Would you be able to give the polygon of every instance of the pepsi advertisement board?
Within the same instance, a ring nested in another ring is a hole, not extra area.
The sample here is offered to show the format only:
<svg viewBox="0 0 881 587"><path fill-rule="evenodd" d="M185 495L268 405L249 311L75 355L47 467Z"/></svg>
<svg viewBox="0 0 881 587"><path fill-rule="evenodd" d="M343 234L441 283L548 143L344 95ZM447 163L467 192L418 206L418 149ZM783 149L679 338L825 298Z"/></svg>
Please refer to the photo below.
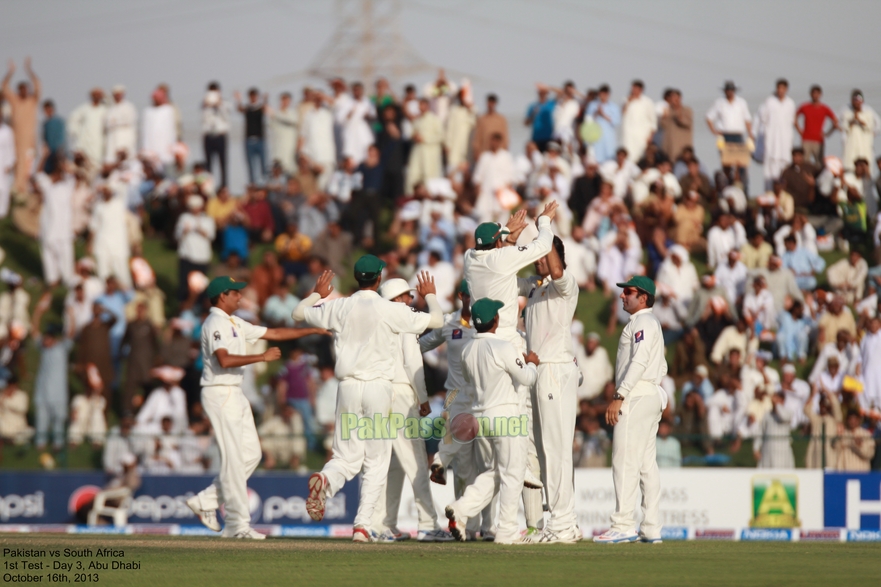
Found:
<svg viewBox="0 0 881 587"><path fill-rule="evenodd" d="M95 496L108 480L103 473L23 472L19 473L0 473L0 524L83 524ZM337 524L345 525L353 523L358 503L359 482L355 480L346 484L339 493L327 501L325 519L321 522L313 522L306 512L305 501L308 494L308 475L273 473L253 475L248 482L248 493L252 524L271 524L289 526L301 526ZM185 503L188 498L208 486L213 480L213 475L199 476L143 476L141 486L133 496L129 518L129 524L160 524L199 525L197 518Z"/></svg>

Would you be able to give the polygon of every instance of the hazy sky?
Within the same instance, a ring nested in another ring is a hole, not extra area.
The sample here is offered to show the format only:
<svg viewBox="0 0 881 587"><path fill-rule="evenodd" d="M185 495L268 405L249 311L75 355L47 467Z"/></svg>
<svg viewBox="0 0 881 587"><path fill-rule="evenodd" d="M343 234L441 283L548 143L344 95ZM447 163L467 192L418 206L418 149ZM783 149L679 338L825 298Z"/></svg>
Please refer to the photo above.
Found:
<svg viewBox="0 0 881 587"><path fill-rule="evenodd" d="M466 74L472 80L478 98L492 90L500 96L500 109L508 116L515 140L511 150L520 150L527 134L520 120L538 81L555 84L571 78L581 90L607 82L612 86L613 99L623 100L633 77L645 80L647 94L658 100L665 86L681 88L685 103L695 108L697 154L715 166L717 159L712 140L701 119L725 79L735 80L753 112L781 75L789 78L792 96L800 102L813 82L823 84L826 100L838 113L854 87L863 89L868 104L881 111L881 1L761 1L659 0L602 2L571 0L402 0L399 18L400 32L419 58L434 66L446 66L455 80ZM187 142L200 159L198 105L208 80L219 79L228 99L232 90L256 86L274 95L283 90L299 91L306 83L321 83L304 74L333 34L338 21L334 2L295 0L76 0L0 0L0 57L15 59L20 71L22 58L29 54L46 92L65 115L86 99L89 87L125 83L131 100L141 109L157 83L166 82L172 87L172 98L182 111ZM239 188L245 179L241 142L236 138L229 147L233 188ZM431 70L409 78L420 85L432 78ZM832 136L830 151L840 151L840 138ZM244 122L234 121L239 133Z"/></svg>

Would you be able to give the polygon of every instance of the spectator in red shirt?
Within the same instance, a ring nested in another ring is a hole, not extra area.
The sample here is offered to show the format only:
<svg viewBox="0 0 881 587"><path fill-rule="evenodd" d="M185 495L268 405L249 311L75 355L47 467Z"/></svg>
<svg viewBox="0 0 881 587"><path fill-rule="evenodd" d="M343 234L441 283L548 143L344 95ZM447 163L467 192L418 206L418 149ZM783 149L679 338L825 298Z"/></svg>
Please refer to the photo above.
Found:
<svg viewBox="0 0 881 587"><path fill-rule="evenodd" d="M819 85L813 85L810 90L811 102L805 102L798 109L796 113L795 125L802 139L802 145L806 159L810 162L812 158L815 165L822 166L824 154L824 139L836 130L840 130L837 117L827 105L821 102L822 90ZM832 126L824 135L824 126L827 117L832 121ZM799 123L799 117L803 117L803 127Z"/></svg>
<svg viewBox="0 0 881 587"><path fill-rule="evenodd" d="M260 186L249 188L248 202L244 205L243 210L248 219L247 226L251 242L272 242L275 225L271 208L267 200L267 192L265 188Z"/></svg>

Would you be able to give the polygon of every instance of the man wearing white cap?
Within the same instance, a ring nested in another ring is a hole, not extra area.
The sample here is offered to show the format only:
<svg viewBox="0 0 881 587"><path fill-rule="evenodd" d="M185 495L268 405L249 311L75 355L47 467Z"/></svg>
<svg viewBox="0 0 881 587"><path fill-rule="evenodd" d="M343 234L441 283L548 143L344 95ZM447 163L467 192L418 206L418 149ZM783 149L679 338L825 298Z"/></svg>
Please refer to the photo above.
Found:
<svg viewBox="0 0 881 587"><path fill-rule="evenodd" d="M214 220L204 212L204 201L200 195L190 195L186 202L188 211L182 214L179 218L175 228L175 236L178 242L179 269L178 276L178 294L180 300L184 300L188 295L188 277L191 271L196 271L207 274L209 265L212 259L212 243L215 237L216 228Z"/></svg>
<svg viewBox="0 0 881 587"><path fill-rule="evenodd" d="M221 455L220 472L211 485L186 501L187 506L194 512L205 526L215 531L221 530L215 511L223 504L226 512L222 538L265 539L264 535L251 528L247 486L247 480L259 464L262 452L250 405L241 388L245 366L279 359L282 353L276 346L260 354L247 354L247 346L259 340L277 341L292 340L323 332L317 329L271 328L253 325L233 315L239 307L242 296L241 291L247 284L222 275L211 281L205 291L212 304L211 311L201 327L201 348L204 364L201 382L201 396L203 407L210 420Z"/></svg>
<svg viewBox="0 0 881 587"><path fill-rule="evenodd" d="M129 265L130 251L127 218L127 186L112 175L110 179L97 187L99 196L94 205L89 225L91 249L95 257L98 277L104 280L111 275L115 276L124 290L131 289L132 283Z"/></svg>
<svg viewBox="0 0 881 587"><path fill-rule="evenodd" d="M388 417L392 403L392 384L396 362L400 362L400 334L405 333L419 334L427 328L440 327L443 323L443 315L438 305L433 280L427 275L421 276L417 290L425 299L430 313L420 313L402 304L396 304L383 299L377 293L385 263L373 255L365 255L355 263L354 272L360 290L348 298L339 298L314 305L332 293L333 272L327 270L320 276L312 293L297 306L292 315L295 320L333 331L336 358L335 375L340 381L338 394L332 458L321 471L310 476L306 509L312 519L319 521L323 519L327 499L340 491L345 484L363 470L360 501L353 528L353 542L372 542L378 537L371 528L375 506L389 470L392 444L388 437ZM376 423L361 429L361 423L365 418Z"/></svg>
<svg viewBox="0 0 881 587"><path fill-rule="evenodd" d="M425 441L421 438L407 438L402 427L392 436L392 452L387 483L379 497L374 514L374 528L383 528L378 541L389 542L410 538L397 529L398 513L405 474L412 485L419 521L417 540L430 542L437 541L451 541L453 536L440 528L432 498ZM394 377L392 381L392 425L399 426L409 418L424 418L430 413L422 357L416 333L400 333L395 345L398 356L394 368ZM380 288L379 293L384 299L409 306L414 299L414 291L404 279L397 278L386 281Z"/></svg>
<svg viewBox="0 0 881 587"><path fill-rule="evenodd" d="M182 435L187 431L189 424L187 410L186 394L179 385L185 373L183 369L166 365L152 369L151 375L160 381L162 385L154 389L146 398L136 417L136 423L133 431L140 435L157 436L162 434L162 420L167 417L171 418L172 422L171 434Z"/></svg>
<svg viewBox="0 0 881 587"><path fill-rule="evenodd" d="M125 86L117 85L112 88L112 95L115 102L107 109L106 122L106 145L104 161L108 163L116 162L119 151L125 150L129 158L137 154L137 134L138 112L134 105L129 101L125 99Z"/></svg>
<svg viewBox="0 0 881 587"><path fill-rule="evenodd" d="M79 106L70 115L67 126L69 140L71 148L74 152L78 151L87 157L91 164L95 166L100 166L104 156L104 135L107 113L107 108L104 102L104 93L102 89L96 87L90 91L90 101Z"/></svg>

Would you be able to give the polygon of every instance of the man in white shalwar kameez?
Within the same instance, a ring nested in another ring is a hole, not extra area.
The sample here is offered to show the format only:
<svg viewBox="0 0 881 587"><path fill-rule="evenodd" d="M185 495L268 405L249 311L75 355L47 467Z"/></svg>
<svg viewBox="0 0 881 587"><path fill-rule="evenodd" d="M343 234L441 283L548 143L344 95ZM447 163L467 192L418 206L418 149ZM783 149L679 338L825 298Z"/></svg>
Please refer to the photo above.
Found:
<svg viewBox="0 0 881 587"><path fill-rule="evenodd" d="M125 149L129 157L137 156L137 131L138 113L136 107L129 101L125 99L125 87L118 85L112 88L114 103L107 109L106 126L106 135L105 162L116 162L118 151Z"/></svg>
<svg viewBox="0 0 881 587"><path fill-rule="evenodd" d="M654 102L643 94L644 85L642 81L636 79L632 84L631 93L622 108L622 146L627 149L629 160L635 163L639 161L657 129L657 115Z"/></svg>
<svg viewBox="0 0 881 587"><path fill-rule="evenodd" d="M79 151L83 153L93 165L100 166L104 156L104 137L107 108L103 102L104 94L100 88L93 88L90 94L91 101L78 106L69 117L67 129L71 148L74 152Z"/></svg>
<svg viewBox="0 0 881 587"><path fill-rule="evenodd" d="M514 160L510 152L502 148L503 138L500 133L494 133L490 139L490 149L482 153L474 169L473 181L478 192L475 208L479 222L497 221L500 214L506 213L502 208L496 195L499 189L509 187L515 181L516 175Z"/></svg>
<svg viewBox="0 0 881 587"><path fill-rule="evenodd" d="M844 149L842 160L845 170L852 171L855 167L855 160L863 158L869 161L874 161L874 139L881 129L881 120L872 108L864 104L864 99L861 90L854 90L852 94L851 105L844 110L840 119L840 125L843 131Z"/></svg>
<svg viewBox="0 0 881 587"><path fill-rule="evenodd" d="M471 135L476 123L476 117L470 105L465 103L463 91L459 91L458 103L450 109L445 133L444 146L447 156L447 171L450 172L456 169L467 158Z"/></svg>
<svg viewBox="0 0 881 587"><path fill-rule="evenodd" d="M796 106L792 98L787 95L788 83L786 79L779 79L776 84L776 90L774 95L768 97L758 110L756 124L759 134L764 134L764 177L767 185L778 179L785 168L791 164L791 153L793 145L793 122L795 118Z"/></svg>
<svg viewBox="0 0 881 587"><path fill-rule="evenodd" d="M442 176L442 143L444 136L442 124L440 118L430 110L429 100L423 98L419 100L420 116L413 123L413 145L408 162L406 187L408 193L412 193L415 185L422 181Z"/></svg>
<svg viewBox="0 0 881 587"><path fill-rule="evenodd" d="M881 355L881 317L877 316L870 320L866 333L860 345L864 387L864 393L858 395L864 409L873 409L881 412L881 361L878 360Z"/></svg>
<svg viewBox="0 0 881 587"><path fill-rule="evenodd" d="M171 165L174 160L173 147L177 139L176 115L174 107L170 104L164 91L158 88L152 95L153 105L145 109L142 120L142 147L146 153L157 157L163 165Z"/></svg>
<svg viewBox="0 0 881 587"><path fill-rule="evenodd" d="M342 125L342 131L343 145L342 150L343 158L351 157L357 167L366 159L368 149L374 142L374 136L369 121L376 118L376 110L369 98L365 96L363 86L359 81L352 85L352 97Z"/></svg>
<svg viewBox="0 0 881 587"><path fill-rule="evenodd" d="M297 149L297 132L298 124L297 111L291 107L292 97L290 93L285 92L280 95L280 104L278 110L271 110L269 114L270 124L270 133L271 141L270 146L271 160L279 161L285 173L292 174L296 172L295 154Z"/></svg>
<svg viewBox="0 0 881 587"><path fill-rule="evenodd" d="M346 90L346 86L343 80L339 78L334 78L330 83L333 92L333 96L330 100L334 123L334 139L336 152L335 157L335 161L340 161L343 157L343 151L344 143L343 134L345 123L353 105L353 98Z"/></svg>
<svg viewBox="0 0 881 587"><path fill-rule="evenodd" d="M92 250L97 266L97 275L103 281L113 274L125 291L131 288L131 273L129 269L130 250L126 218L127 214L127 197L128 185L119 179L119 172L113 172L110 177L98 190L99 196L95 202L89 226Z"/></svg>
<svg viewBox="0 0 881 587"><path fill-rule="evenodd" d="M317 178L318 187L322 190L326 189L335 170L336 156L336 151L334 135L334 118L331 110L325 107L323 95L315 90L312 95L313 108L307 112L302 121L299 142L299 149L309 160L313 166L320 166L321 170Z"/></svg>
<svg viewBox="0 0 881 587"><path fill-rule="evenodd" d="M8 214L9 209L12 183L14 175L16 156L14 138L12 128L0 117L0 219L5 218Z"/></svg>

